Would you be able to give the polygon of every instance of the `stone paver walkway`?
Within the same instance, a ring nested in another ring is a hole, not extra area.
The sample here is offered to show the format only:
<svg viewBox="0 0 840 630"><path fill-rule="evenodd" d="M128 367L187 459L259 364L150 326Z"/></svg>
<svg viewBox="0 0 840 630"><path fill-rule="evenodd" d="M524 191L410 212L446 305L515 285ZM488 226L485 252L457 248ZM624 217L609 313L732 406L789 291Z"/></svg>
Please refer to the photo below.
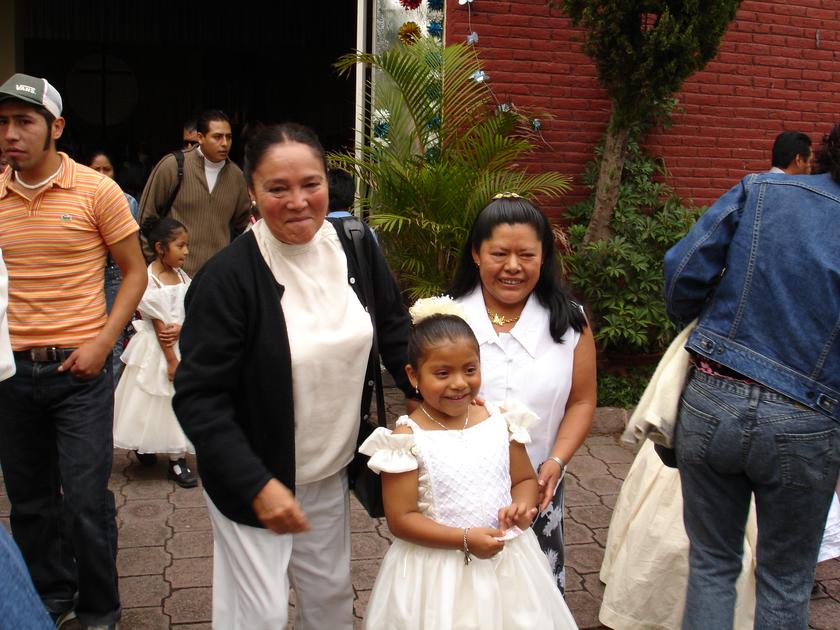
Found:
<svg viewBox="0 0 840 630"><path fill-rule="evenodd" d="M118 505L120 586L123 609L121 630L211 629L212 542L211 529L201 489L182 489L166 479L166 460L151 468L143 467L124 451L115 451L111 485ZM567 481L567 602L581 628L601 628L597 618L603 587L598 578L612 508L635 453L618 441L617 431L623 424L623 411L599 410L595 430L570 465ZM354 499L352 513L352 572L355 595L356 626L360 629L365 607L382 557L392 539L384 520L371 520ZM840 629L840 559L820 564L817 572L819 592L811 601L810 623L815 629ZM9 502L0 477L0 521L8 529ZM401 409L398 396L389 394L387 402L391 418ZM63 626L68 630L79 628L74 622Z"/></svg>

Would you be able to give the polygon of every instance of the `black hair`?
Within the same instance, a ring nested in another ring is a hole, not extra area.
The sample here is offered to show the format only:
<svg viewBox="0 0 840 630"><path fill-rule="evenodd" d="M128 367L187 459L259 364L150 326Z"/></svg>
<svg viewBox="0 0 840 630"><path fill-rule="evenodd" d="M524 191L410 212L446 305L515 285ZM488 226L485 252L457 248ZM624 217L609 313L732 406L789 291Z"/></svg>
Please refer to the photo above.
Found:
<svg viewBox="0 0 840 630"><path fill-rule="evenodd" d="M115 162L107 151L103 150L96 150L91 152L88 159L86 163L89 167L98 156L104 156L111 163L114 174L116 180L116 166Z"/></svg>
<svg viewBox="0 0 840 630"><path fill-rule="evenodd" d="M244 175L249 188L253 188L253 173L258 167L266 152L275 144L298 143L308 146L322 163L325 174L328 171L325 152L315 132L306 126L295 123L288 123L266 125L255 131L246 144L244 164Z"/></svg>
<svg viewBox="0 0 840 630"><path fill-rule="evenodd" d="M788 131L784 131L777 136L774 142L772 150L772 166L782 169L787 168L795 159L797 155L801 156L806 161L810 157L812 141L810 137L802 132Z"/></svg>
<svg viewBox="0 0 840 630"><path fill-rule="evenodd" d="M484 242L490 238L494 229L499 225L527 224L533 227L542 245L542 265L534 293L540 303L550 311L549 330L555 343L562 343L563 336L569 327L581 333L587 325L581 309L572 300L560 281L557 266L554 236L550 222L538 207L522 197L504 197L490 201L479 213L474 221L467 241L463 248L453 281L448 293L456 299L472 292L480 283L480 275L472 255L473 251L478 252Z"/></svg>
<svg viewBox="0 0 840 630"><path fill-rule="evenodd" d="M33 105L35 112L44 118L47 126L47 134L43 148L44 152L49 149L53 141L52 134L52 125L56 118L51 112L41 105Z"/></svg>
<svg viewBox="0 0 840 630"><path fill-rule="evenodd" d="M185 225L171 217L167 216L162 218L156 217L150 217L143 221L140 229L149 244L157 257L161 257L156 246L159 242L163 250L166 251L169 245L177 236L180 231L188 232Z"/></svg>
<svg viewBox="0 0 840 630"><path fill-rule="evenodd" d="M190 132L197 131L196 119L190 119L183 124L183 131ZM215 118L211 120L219 120ZM209 129L209 122L208 127Z"/></svg>
<svg viewBox="0 0 840 630"><path fill-rule="evenodd" d="M354 176L342 169L333 168L328 171L327 175L327 179L329 191L329 211L347 210L353 206L355 198L355 181Z"/></svg>
<svg viewBox="0 0 840 630"><path fill-rule="evenodd" d="M407 350L409 364L417 371L421 360L431 347L447 342L451 343L466 340L474 344L476 353L480 355L480 348L474 333L468 323L460 317L452 314L434 314L423 319L413 327L408 339Z"/></svg>
<svg viewBox="0 0 840 630"><path fill-rule="evenodd" d="M198 133L205 134L209 131L210 122L215 121L222 121L230 124L229 118L221 109L209 109L201 113L196 120L196 124L195 128Z"/></svg>
<svg viewBox="0 0 840 630"><path fill-rule="evenodd" d="M833 180L840 185L840 123L835 123L832 128L831 131L823 136L821 148L817 152L815 159L815 173L830 173Z"/></svg>

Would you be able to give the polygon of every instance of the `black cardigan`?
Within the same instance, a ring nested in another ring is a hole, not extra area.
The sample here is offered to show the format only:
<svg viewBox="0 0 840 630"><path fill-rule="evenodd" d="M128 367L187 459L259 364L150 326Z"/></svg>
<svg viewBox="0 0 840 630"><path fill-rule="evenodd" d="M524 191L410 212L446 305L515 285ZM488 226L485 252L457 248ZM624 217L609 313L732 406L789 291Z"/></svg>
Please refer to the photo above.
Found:
<svg viewBox="0 0 840 630"><path fill-rule="evenodd" d="M252 500L273 476L294 491L295 481L294 415L289 341L280 301L284 288L276 282L257 245L254 235L248 232L210 259L194 277L185 299L186 315L180 338L181 362L175 374L173 407L183 429L196 448L198 465L204 487L216 507L229 519L241 523L262 528L251 506ZM410 322L390 269L367 228L363 243L373 281L378 343L383 362L406 395L413 393L404 371ZM365 306L353 245L344 233L340 220L332 220L348 260L348 281ZM372 356L365 379L361 415L368 414L379 358Z"/></svg>

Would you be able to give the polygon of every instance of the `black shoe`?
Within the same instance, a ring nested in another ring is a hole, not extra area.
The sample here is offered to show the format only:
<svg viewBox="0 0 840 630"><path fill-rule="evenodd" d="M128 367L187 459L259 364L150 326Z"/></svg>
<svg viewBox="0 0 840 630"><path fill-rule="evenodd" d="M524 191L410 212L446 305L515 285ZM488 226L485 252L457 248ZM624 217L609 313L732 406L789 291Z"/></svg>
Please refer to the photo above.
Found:
<svg viewBox="0 0 840 630"><path fill-rule="evenodd" d="M168 477L176 482L177 485L184 488L192 488L198 486L198 480L196 476L187 465L186 459L182 457L175 461L169 460Z"/></svg>
<svg viewBox="0 0 840 630"><path fill-rule="evenodd" d="M49 613L53 623L57 629L61 628L65 623L70 621L76 618L75 610L69 609L62 612L51 612Z"/></svg>
<svg viewBox="0 0 840 630"><path fill-rule="evenodd" d="M135 449L134 453L138 461L143 465L147 467L154 466L157 462L158 459L156 453L141 453L136 450Z"/></svg>

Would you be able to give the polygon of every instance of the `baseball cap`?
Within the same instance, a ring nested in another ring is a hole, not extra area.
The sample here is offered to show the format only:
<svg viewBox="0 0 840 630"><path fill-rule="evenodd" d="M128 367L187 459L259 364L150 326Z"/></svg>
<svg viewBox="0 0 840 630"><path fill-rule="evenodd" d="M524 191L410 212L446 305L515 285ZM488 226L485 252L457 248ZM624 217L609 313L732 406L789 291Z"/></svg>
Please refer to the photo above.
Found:
<svg viewBox="0 0 840 630"><path fill-rule="evenodd" d="M34 77L26 74L16 73L0 86L0 101L13 98L36 105L42 106L57 118L61 115L63 105L61 95L46 79Z"/></svg>

